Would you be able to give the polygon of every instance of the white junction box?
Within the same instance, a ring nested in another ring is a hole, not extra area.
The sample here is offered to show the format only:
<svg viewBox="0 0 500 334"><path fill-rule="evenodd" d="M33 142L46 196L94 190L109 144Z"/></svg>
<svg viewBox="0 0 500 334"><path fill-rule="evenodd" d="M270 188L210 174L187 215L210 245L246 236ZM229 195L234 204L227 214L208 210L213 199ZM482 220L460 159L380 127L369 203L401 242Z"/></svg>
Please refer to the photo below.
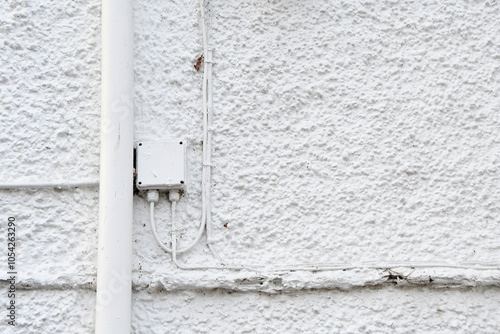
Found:
<svg viewBox="0 0 500 334"><path fill-rule="evenodd" d="M185 171L186 161L186 153L185 144L182 140L169 142L138 142L136 149L136 169L137 177L136 184L137 188L142 190L155 189L161 190L184 189L186 185L186 175Z"/></svg>

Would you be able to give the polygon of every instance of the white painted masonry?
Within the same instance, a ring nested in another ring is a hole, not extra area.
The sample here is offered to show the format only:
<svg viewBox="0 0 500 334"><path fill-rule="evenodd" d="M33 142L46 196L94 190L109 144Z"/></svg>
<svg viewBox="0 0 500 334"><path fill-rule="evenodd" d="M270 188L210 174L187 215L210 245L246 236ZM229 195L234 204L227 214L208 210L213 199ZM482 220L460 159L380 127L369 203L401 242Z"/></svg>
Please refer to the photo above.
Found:
<svg viewBox="0 0 500 334"><path fill-rule="evenodd" d="M411 264L500 264L500 3L496 1L465 1L209 0L206 9L209 45L214 49L214 111L211 190L214 245L223 257L234 264L262 264L333 263L346 267L382 263L381 268L310 272L180 271L154 241L149 222L148 204L143 196L134 196L132 333L500 333L500 270L407 266ZM0 2L0 152L1 156L0 183L95 181L99 176L100 118L101 2L96 0L7 0ZM0 245L6 255L7 217L14 216L17 222L17 327L7 325L7 258L0 258L0 332L5 333L93 333L95 322L98 208L99 199L97 186L74 189L0 190ZM135 1L134 6L135 54L135 141L184 140L188 146L188 186L176 209L181 248L194 238L201 216L202 120L202 73L193 68L202 51L198 0ZM169 202L163 194L156 210L158 232L167 244L170 240ZM193 251L178 258L189 265L216 265L203 240Z"/></svg>

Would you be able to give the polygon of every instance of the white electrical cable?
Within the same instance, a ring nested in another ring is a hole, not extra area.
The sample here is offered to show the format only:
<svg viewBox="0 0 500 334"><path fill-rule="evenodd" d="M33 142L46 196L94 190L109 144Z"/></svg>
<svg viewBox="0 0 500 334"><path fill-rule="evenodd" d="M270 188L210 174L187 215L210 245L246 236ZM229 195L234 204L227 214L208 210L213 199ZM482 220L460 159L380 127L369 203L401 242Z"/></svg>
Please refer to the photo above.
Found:
<svg viewBox="0 0 500 334"><path fill-rule="evenodd" d="M210 269L223 270L231 269L229 270L251 270L256 271L256 269L247 267L237 266L223 266L225 265L217 266L187 266L178 262L177 255L178 254L177 247L177 239L176 216L176 207L177 203L180 198L179 190L170 190L169 193L169 199L171 202L171 219L172 241L172 260L176 266L180 269L187 270L206 270ZM157 242L161 243L158 238L157 237Z"/></svg>
<svg viewBox="0 0 500 334"><path fill-rule="evenodd" d="M341 271L357 269L376 269L399 268L409 268L413 269L420 268L444 268L474 270L500 270L500 264L482 263L476 263L456 264L429 262L364 262L355 265L343 263L333 264L328 263L306 264L300 264L285 266L245 265L223 264L219 266L188 266L179 262L177 256L181 252L177 248L176 206L179 196L177 191L172 191L168 194L171 200L172 250L171 250L162 243L157 234L153 218L151 221L154 236L161 248L172 255L172 259L174 263L179 269L188 270L246 270L258 272L279 272L284 271L288 272L299 271ZM153 217L154 206L154 202L150 203L151 214ZM173 200L170 194L174 194L174 198L178 198Z"/></svg>
<svg viewBox="0 0 500 334"><path fill-rule="evenodd" d="M208 48L207 35L206 23L205 16L205 2L204 0L200 0L199 3L200 9L199 7L200 13L200 23L199 25L201 29L202 33L202 39L204 55L208 54L207 53Z"/></svg>
<svg viewBox="0 0 500 334"><path fill-rule="evenodd" d="M167 253L172 254L172 249L168 248L160 239L158 235L155 222L154 211L155 202L158 200L149 200L149 197L148 200L150 203L150 222L153 234L159 246ZM187 252L197 245L201 238L203 234L204 230L204 224L200 224L197 235L191 244L185 248L177 251L175 251L179 254ZM148 191L148 195L151 191Z"/></svg>
<svg viewBox="0 0 500 334"><path fill-rule="evenodd" d="M56 182L38 183L40 182L32 183L18 183L4 184L0 184L0 189L48 189L46 188L65 189L80 188L89 187L99 187L99 181L79 181L77 182Z"/></svg>
<svg viewBox="0 0 500 334"><path fill-rule="evenodd" d="M344 264L306 264L300 265L300 264L269 269L268 271L329 271L360 269L377 269L400 268L409 268L413 269L418 268L450 268L455 269L478 270L500 270L500 264L483 266L479 263L469 264L471 265L459 264L454 264L430 262L425 262L421 263L417 262L382 262L380 263L362 263L358 265Z"/></svg>
<svg viewBox="0 0 500 334"><path fill-rule="evenodd" d="M212 227L211 204L211 168L212 132L213 105L212 80L212 65L213 59L212 50L208 50L205 59L205 66L207 74L206 83L207 81L207 94L206 125L205 136L207 141L206 162L205 161L206 167L205 193L206 201L206 218L207 244L212 244L213 237L212 236Z"/></svg>
<svg viewBox="0 0 500 334"><path fill-rule="evenodd" d="M202 188L202 209L206 217L204 223L207 233L207 244L211 253L222 263L224 263L223 259L219 256L212 245L212 222L210 206L211 190L211 146L212 136L211 132L212 124L213 107L212 78L213 51L208 49L208 43L205 14L205 0L199 0L200 10L200 27L202 32L203 54L204 65L202 89L202 104L203 126L203 145Z"/></svg>

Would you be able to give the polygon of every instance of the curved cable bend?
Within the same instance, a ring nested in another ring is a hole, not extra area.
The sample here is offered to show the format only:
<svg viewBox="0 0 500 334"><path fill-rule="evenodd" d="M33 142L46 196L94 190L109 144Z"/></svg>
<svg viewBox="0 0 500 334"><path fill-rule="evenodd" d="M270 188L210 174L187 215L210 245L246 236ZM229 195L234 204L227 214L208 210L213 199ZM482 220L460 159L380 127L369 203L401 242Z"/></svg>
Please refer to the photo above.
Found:
<svg viewBox="0 0 500 334"><path fill-rule="evenodd" d="M154 215L154 205L154 201L150 202L150 220L153 233L156 240L160 247L166 252L170 254L172 254L172 249L168 248L160 239L157 233ZM179 253L184 253L192 249L200 240L203 234L205 227L205 223L204 225L205 220L202 216L202 221L199 228L198 232L195 238L191 244L185 248L183 249L177 250L176 253L181 254Z"/></svg>
<svg viewBox="0 0 500 334"><path fill-rule="evenodd" d="M202 270L213 269L222 270L226 269L237 270L246 270L257 271L257 269L255 268L240 266L226 266L222 265L218 266L187 266L178 262L177 255L179 253L177 250L177 239L176 216L176 208L177 202L179 198L178 193L174 192L174 196L169 196L171 203L171 213L172 243L172 260L176 266L180 269L187 270Z"/></svg>

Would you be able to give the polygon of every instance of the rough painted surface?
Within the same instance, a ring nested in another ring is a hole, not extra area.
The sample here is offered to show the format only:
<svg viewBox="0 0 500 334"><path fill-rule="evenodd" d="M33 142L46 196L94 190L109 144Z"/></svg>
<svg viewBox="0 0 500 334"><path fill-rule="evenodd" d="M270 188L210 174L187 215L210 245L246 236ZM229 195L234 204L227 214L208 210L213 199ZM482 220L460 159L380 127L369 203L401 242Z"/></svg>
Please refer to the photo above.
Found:
<svg viewBox="0 0 500 334"><path fill-rule="evenodd" d="M97 178L99 169L100 63L100 1L23 1L7 0L0 3L0 151L1 158L0 183L35 182L70 182ZM2 229L0 241L3 250L7 248L5 223L9 214L17 218L17 241L16 246L18 282L16 297L18 326L13 330L6 323L7 286L2 281L0 298L1 310L0 333L91 333L94 327L97 224L98 193L96 189L80 189L72 191L49 190L34 191L0 191L0 215ZM0 266L0 278L5 280L7 273L5 251ZM33 287L37 290L23 290Z"/></svg>
<svg viewBox="0 0 500 334"><path fill-rule="evenodd" d="M213 215L216 246L224 257L235 263L289 263L316 262L353 263L369 261L499 262L499 232L499 119L500 29L496 23L500 7L490 2L422 3L310 1L306 2L248 1L244 2L210 2L210 43L215 49L214 81ZM139 9L137 55L137 77L153 77L168 64L164 81L144 89L138 85L138 103L151 106L141 110L141 126L151 131L137 130L140 138L172 139L186 136L191 147L189 159L189 190L178 208L182 231L181 245L186 245L194 235L200 216L200 117L192 114L200 109L200 75L191 68L200 52L194 17L179 37L176 22L165 19L151 36L148 26L154 17ZM142 269L140 276L148 273L165 275L171 270L149 232L145 201L138 199L135 210L140 222L136 224L138 249L136 265ZM169 242L169 210L163 198L157 211L160 235ZM211 257L200 246L195 253L184 257L189 263L204 263ZM195 9L164 4L182 18ZM186 95L179 107L164 100L177 98L177 94ZM188 44L184 49L168 52L171 44ZM156 14L158 25L165 10L160 9ZM158 124L159 111L168 122Z"/></svg>
<svg viewBox="0 0 500 334"><path fill-rule="evenodd" d="M214 101L212 206L215 246L225 258L236 263L290 264L308 262L354 263L372 261L500 262L499 120L500 102L500 5L495 1L362 1L288 1L266 0L228 1L210 0L207 9L210 43L214 49ZM134 204L134 278L133 328L135 333L190 332L350 332L471 332L494 333L500 331L498 271L428 268L361 269L313 273L194 272L177 270L152 238L146 201L137 195ZM99 158L100 1L17 1L11 0L0 3L0 128L1 182L81 180L97 177ZM92 333L96 265L97 189L80 189L72 191L0 191L0 220L14 214L21 224L18 234L19 276L20 291L20 333ZM201 216L201 73L192 68L202 51L196 0L152 1L135 3L135 93L137 141L183 139L188 145L188 190L177 207L182 247L193 238ZM169 207L163 195L156 211L160 235L167 243L170 237ZM180 261L202 265L216 263L202 243ZM1 279L6 271L2 260ZM0 243L6 245L3 231Z"/></svg>
<svg viewBox="0 0 500 334"><path fill-rule="evenodd" d="M5 182L26 181L36 182L94 178L98 175L99 154L100 74L100 1L94 1L27 1L7 0L0 3L0 51L2 58L0 65L0 98L2 109L0 121L2 128L0 135L0 153L2 157L1 180Z"/></svg>
<svg viewBox="0 0 500 334"><path fill-rule="evenodd" d="M52 333L66 333L85 334L94 332L95 292L87 290L69 290L65 291L43 290L29 290L20 292L17 299L22 306L18 315L18 324L15 329L5 326L3 319L0 327L2 333L11 334Z"/></svg>
<svg viewBox="0 0 500 334"><path fill-rule="evenodd" d="M314 259L325 262L350 262L362 260L439 261L499 261L500 163L500 92L500 46L499 5L487 2L459 3L372 1L346 3L331 1L291 1L255 1L244 6L239 2L212 2L212 37L216 52L215 83L213 216L221 253L238 262L302 262Z"/></svg>
<svg viewBox="0 0 500 334"><path fill-rule="evenodd" d="M47 284L64 285L87 285L92 286L95 282L97 250L97 229L98 212L94 207L98 202L98 190L57 191L51 190L40 190L38 191L1 191L0 196L0 206L2 214L2 226L6 226L7 216L14 216L16 220L16 250L19 279L27 285ZM7 229L1 234L0 239L6 249ZM1 262L2 276L7 272L7 265L6 260Z"/></svg>
<svg viewBox="0 0 500 334"><path fill-rule="evenodd" d="M413 288L404 290L394 289L361 289L347 292L331 291L306 292L283 295L263 295L251 293L232 293L227 291L203 292L186 292L175 294L162 294L153 296L143 293L135 295L134 304L138 310L134 317L134 333L162 333L167 331L179 333L452 333L497 333L500 329L500 325L494 316L499 305L498 298L498 290L482 289L475 289L464 291L436 291L427 289Z"/></svg>

